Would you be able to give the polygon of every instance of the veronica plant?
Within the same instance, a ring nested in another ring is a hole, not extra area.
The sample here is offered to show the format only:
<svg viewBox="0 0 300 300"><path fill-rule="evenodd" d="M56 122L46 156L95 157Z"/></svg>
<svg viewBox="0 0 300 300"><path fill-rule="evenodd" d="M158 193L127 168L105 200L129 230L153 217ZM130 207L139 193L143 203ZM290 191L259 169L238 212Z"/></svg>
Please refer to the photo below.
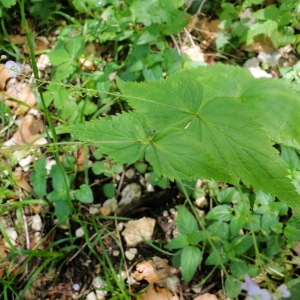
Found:
<svg viewBox="0 0 300 300"><path fill-rule="evenodd" d="M245 275L245 281L246 282L241 285L242 289L246 291L247 295L246 300L279 300L284 298L288 298L292 295L285 284L280 285L273 294L268 291L267 289L263 289L251 279L249 275Z"/></svg>

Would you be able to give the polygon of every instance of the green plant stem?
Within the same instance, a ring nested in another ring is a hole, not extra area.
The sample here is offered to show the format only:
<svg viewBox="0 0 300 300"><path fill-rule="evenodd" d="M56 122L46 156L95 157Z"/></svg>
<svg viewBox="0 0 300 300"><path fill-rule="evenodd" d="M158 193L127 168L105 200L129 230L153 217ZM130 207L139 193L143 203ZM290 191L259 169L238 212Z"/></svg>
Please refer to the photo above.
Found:
<svg viewBox="0 0 300 300"><path fill-rule="evenodd" d="M34 78L38 81L40 81L38 70L36 62L32 37L27 21L25 15L24 0L21 0L20 5L21 10L22 26L26 33L26 37L28 42L30 52L30 56L34 75ZM51 139L53 140L54 144L57 144L58 140L53 122L52 121L51 116L49 112L45 103L45 102L41 88L41 86L38 86L38 89L41 100L42 106L42 108L46 116L46 118L48 122L51 134ZM50 134L48 134L49 139L50 138ZM57 154L57 151L54 152Z"/></svg>
<svg viewBox="0 0 300 300"><path fill-rule="evenodd" d="M260 258L261 258L262 255L261 255L257 241L255 237L255 234L252 223L251 221L248 223L250 224L251 234L253 239L253 243L255 252L255 264L258 265L262 273L265 275L265 269L263 264ZM244 197L244 195L239 185L238 185L236 186L240 194L241 198L242 202ZM251 212L247 211L247 218L250 220L251 220L251 217L250 213ZM270 284L270 280L269 280L268 276L265 276L265 281L266 279L267 284ZM247 201L246 198L244 201ZM282 274L278 274L281 275L282 277Z"/></svg>
<svg viewBox="0 0 300 300"><path fill-rule="evenodd" d="M20 296L20 299L24 299L24 296L26 292L37 277L46 267L49 263L50 264L53 259L53 257L49 257L51 258L46 259L36 270L30 277L25 286L23 289L23 291Z"/></svg>
<svg viewBox="0 0 300 300"><path fill-rule="evenodd" d="M8 33L6 29L6 25L4 23L4 18L1 19L1 24L2 30L4 34L4 35L8 40L10 43L10 47L16 52L14 53L5 47L5 52L9 53L12 56L20 58L20 57L24 58L20 51L12 41L9 34ZM3 47L2 45L0 49Z"/></svg>
<svg viewBox="0 0 300 300"><path fill-rule="evenodd" d="M102 240L103 236L107 232L107 228L103 227L99 231L98 227L100 226L96 225L97 231L96 239L91 244L91 240L89 235L86 229L84 230L86 243L92 254L93 253L94 254L101 264L104 271L104 275L106 276L107 291L113 288L110 283L110 280L113 279L116 283L119 289L119 290L124 298L119 298L122 299L128 299L126 291L125 291L123 282L116 272L105 247ZM101 245L100 246L101 250L101 257L100 257L98 252L95 251L95 244ZM122 263L119 264L122 265Z"/></svg>
<svg viewBox="0 0 300 300"><path fill-rule="evenodd" d="M56 11L51 14L56 14L62 16L75 25L79 26L80 27L82 26L80 22L79 22L73 17L72 17L69 15L65 13L57 11Z"/></svg>
<svg viewBox="0 0 300 300"><path fill-rule="evenodd" d="M88 154L88 150L89 152L88 145L84 144L83 146L84 158L84 172L85 184L88 185L89 185L89 176L88 172L89 168L88 163L89 165Z"/></svg>
<svg viewBox="0 0 300 300"><path fill-rule="evenodd" d="M208 242L215 253L219 253L219 251L210 237L210 236L207 230L206 229L205 224L203 220L199 215L192 202L185 187L185 186L181 180L182 179L177 178L176 180L178 184L181 188L186 198L186 203L190 206L192 211L198 222L200 226L202 231L204 232ZM219 263L215 265L219 265L223 271L226 277L229 276L229 275L226 268L219 255L217 255L218 262Z"/></svg>
<svg viewBox="0 0 300 300"><path fill-rule="evenodd" d="M58 139L53 121L52 120L51 115L46 105L42 90L41 91L41 86L38 86L38 90L42 104L42 108L46 116L50 131L50 133L46 130L49 139L53 141L54 148L53 152L55 159L56 163L58 166L62 174L64 179L65 187L67 191L66 195L67 195L68 199L67 200L71 208L72 206L70 195L70 189L67 183L66 175L63 168L59 155L58 150L59 150L58 145ZM33 39L31 32L26 19L25 10L24 0L22 0L18 3L20 4L21 18L21 23L24 30L25 30L30 52L30 56L34 75L34 78L38 81L40 81L38 70L36 62L34 50Z"/></svg>

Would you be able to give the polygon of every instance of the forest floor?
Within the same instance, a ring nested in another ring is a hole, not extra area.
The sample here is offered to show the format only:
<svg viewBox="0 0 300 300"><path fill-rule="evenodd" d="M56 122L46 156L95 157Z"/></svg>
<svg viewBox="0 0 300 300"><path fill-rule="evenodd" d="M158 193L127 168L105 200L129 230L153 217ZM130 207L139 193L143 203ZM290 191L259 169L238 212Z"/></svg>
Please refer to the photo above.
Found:
<svg viewBox="0 0 300 300"><path fill-rule="evenodd" d="M225 293L224 272L215 266L199 266L192 280L188 284L182 280L179 268L173 267L170 252L164 247L179 232L176 225L177 207L185 202L185 197L174 183L154 175L145 161L139 165L115 166L106 158L101 161L104 172L98 175L85 168L96 161L93 147L63 145L58 154L64 166L68 166L68 160L74 160L69 171L75 179L75 185L80 186L87 177L94 196L94 203L74 203L72 215L67 222L60 224L55 216L53 205L48 201L37 196L33 185L39 182L32 179L33 170L32 166L37 157L45 157L47 173L41 176L41 180L46 177L55 161L45 134L45 115L37 108L36 95L31 86L33 82L31 66L20 61L23 66L23 74L13 78L5 66L6 58L0 68L0 89L6 93L6 104L10 109L9 122L1 128L2 147L1 154L2 205L0 218L2 237L0 241L0 274L2 282L3 299L23 299L27 300L46 299L89 299L153 299L157 300L172 299L220 300L229 299ZM227 57L228 61L237 61L240 65L248 68L255 77L280 77L277 66L278 60L283 60L291 66L297 62L297 56L292 46L270 49L270 42L264 38L256 40L251 49L238 49L231 57ZM218 52L212 53L215 37L219 30L217 20L211 21L204 19L200 23L192 26L200 26L204 33L201 43L193 43L188 46L179 45L170 39L170 45L199 63L214 64L218 58ZM36 51L43 53L36 56L41 81L47 82L51 77L52 67L46 54L48 50L53 49L57 39L57 32L53 30L52 35L36 37ZM199 179L195 185L204 194L194 199L195 207L200 215L205 215L211 207L215 196L213 190L221 190L229 185ZM16 28L15 34L9 37L26 57L28 51L25 34L21 28ZM90 61L82 60L82 70L96 68ZM48 177L46 189L50 192L53 179ZM193 32L187 30L183 39L191 39ZM111 192L112 185L107 185L107 191L103 191L103 184L112 182L114 187ZM254 58L246 59L248 51L256 54ZM56 109L50 106L50 111L55 119ZM58 129L61 124L59 117L54 122ZM261 64L269 64L269 68L263 69ZM27 106L19 106L20 101L26 102ZM300 252L298 246L293 249L296 254ZM105 53L110 58L113 53ZM147 288L147 294L141 294ZM3 118L7 111L5 107Z"/></svg>

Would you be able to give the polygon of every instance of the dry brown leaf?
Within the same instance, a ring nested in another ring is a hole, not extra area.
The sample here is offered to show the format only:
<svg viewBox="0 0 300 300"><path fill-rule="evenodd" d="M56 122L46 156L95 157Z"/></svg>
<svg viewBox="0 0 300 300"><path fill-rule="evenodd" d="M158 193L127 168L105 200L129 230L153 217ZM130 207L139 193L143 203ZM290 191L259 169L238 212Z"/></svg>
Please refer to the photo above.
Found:
<svg viewBox="0 0 300 300"><path fill-rule="evenodd" d="M28 110L36 104L36 100L34 95L31 90L30 85L27 83L18 83L14 84L10 82L9 81L7 85L8 87L6 91L6 92L1 94L1 96L0 100L6 100L7 105L18 109L14 112L18 115L22 115L25 114ZM25 106L16 101L10 100L11 99L15 99L21 102L25 102Z"/></svg>
<svg viewBox="0 0 300 300"><path fill-rule="evenodd" d="M13 44L18 45L22 45L26 43L27 41L26 36L18 34L14 34L16 35L10 35L10 38L13 43Z"/></svg>
<svg viewBox="0 0 300 300"><path fill-rule="evenodd" d="M10 38L14 45L23 45L23 49L24 53L29 54L30 54L30 51L27 43L27 39L25 35L16 34L14 35L10 35ZM44 50L48 49L49 46L49 42L45 36L39 36L35 38L34 45L34 50L37 51Z"/></svg>
<svg viewBox="0 0 300 300"><path fill-rule="evenodd" d="M0 90L3 91L5 90L6 84L9 78L11 78L11 76L9 74L8 70L5 65L6 64L0 64Z"/></svg>
<svg viewBox="0 0 300 300"><path fill-rule="evenodd" d="M49 43L48 39L44 36L38 36L35 40L35 45L34 50L36 51L40 50L44 50L48 49L49 45Z"/></svg>
<svg viewBox="0 0 300 300"><path fill-rule="evenodd" d="M300 241L297 241L295 247L292 249L298 254L296 255L300 256Z"/></svg>
<svg viewBox="0 0 300 300"><path fill-rule="evenodd" d="M0 275L1 277L5 275L5 271L7 268L9 264L9 261L3 259L7 256L7 248L3 239L0 239L0 256L1 260L0 265Z"/></svg>
<svg viewBox="0 0 300 300"><path fill-rule="evenodd" d="M177 273L177 270L169 265L167 260L157 257L153 257L152 260L146 261L144 261L136 265L136 270L132 275L132 276L135 280L139 281L144 279L150 283L157 283Z"/></svg>
<svg viewBox="0 0 300 300"><path fill-rule="evenodd" d="M244 50L251 52L265 52L270 53L276 50L276 49L273 44L270 37L263 35L259 35L255 37L254 38L254 42L250 45L244 47Z"/></svg>
<svg viewBox="0 0 300 300"><path fill-rule="evenodd" d="M5 64L0 64L0 91L3 91L0 96L0 101L5 100L7 105L17 109L16 114L20 115L23 114L36 104L36 100L30 86L27 82L19 82L9 74L9 72ZM25 105L20 104L22 101ZM19 101L14 101L13 99L17 100Z"/></svg>
<svg viewBox="0 0 300 300"><path fill-rule="evenodd" d="M5 243L3 239L0 239L0 258L3 258L7 256L7 248L5 247Z"/></svg>
<svg viewBox="0 0 300 300"><path fill-rule="evenodd" d="M204 18L197 21L195 26L195 30L199 31L203 38L207 40L212 40L216 38L216 35L222 31L219 27L220 21L221 20L215 19L210 21L206 18Z"/></svg>
<svg viewBox="0 0 300 300"><path fill-rule="evenodd" d="M83 170L85 166L85 153L83 147L82 147L77 151L77 155L76 164L79 169L79 170ZM89 153L87 158L88 159L89 157Z"/></svg>
<svg viewBox="0 0 300 300"><path fill-rule="evenodd" d="M144 261L136 265L136 270L132 275L132 276L135 280L140 281L144 279L148 281L150 283L155 283L159 281L160 279L159 275L157 274L154 266L152 261L151 260L149 261Z"/></svg>
<svg viewBox="0 0 300 300"><path fill-rule="evenodd" d="M19 145L25 145L33 143L34 141L38 139L41 134L44 130L43 122L40 120L36 120L32 115L28 115L26 116L25 116L22 122L18 131L14 134L12 138L5 143L6 146Z"/></svg>
<svg viewBox="0 0 300 300"><path fill-rule="evenodd" d="M100 207L99 210L99 214L103 216L109 216L112 212L112 207L108 206L103 206L105 207Z"/></svg>
<svg viewBox="0 0 300 300"><path fill-rule="evenodd" d="M172 292L165 288L161 288L157 286L151 285L149 285L145 293L140 296L139 299L142 300L179 300L179 297L176 295L178 294L173 294Z"/></svg>
<svg viewBox="0 0 300 300"><path fill-rule="evenodd" d="M26 178L25 174L20 170L22 169L16 169L16 171L14 173L14 178L15 178L18 185L21 188L26 192L29 194L32 192L32 188L30 184L28 182L28 178Z"/></svg>
<svg viewBox="0 0 300 300"><path fill-rule="evenodd" d="M46 37L42 36L38 36L40 37L36 37L34 43L34 50L37 51L45 50L49 48L49 42ZM28 45L27 42L23 45L23 49L24 53L29 55L30 54L30 50Z"/></svg>
<svg viewBox="0 0 300 300"><path fill-rule="evenodd" d="M205 294L200 295L193 299L196 300L217 300L219 299L215 294L207 293L203 293Z"/></svg>

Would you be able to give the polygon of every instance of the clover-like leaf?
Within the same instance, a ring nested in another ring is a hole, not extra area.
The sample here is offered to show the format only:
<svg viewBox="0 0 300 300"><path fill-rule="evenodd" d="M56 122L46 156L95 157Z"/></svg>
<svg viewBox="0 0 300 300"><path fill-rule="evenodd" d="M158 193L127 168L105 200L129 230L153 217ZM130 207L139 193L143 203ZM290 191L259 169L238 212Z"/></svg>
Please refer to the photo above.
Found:
<svg viewBox="0 0 300 300"><path fill-rule="evenodd" d="M92 203L93 201L94 200L92 191L89 185L83 184L82 184L79 189L75 191L75 198L83 203Z"/></svg>

